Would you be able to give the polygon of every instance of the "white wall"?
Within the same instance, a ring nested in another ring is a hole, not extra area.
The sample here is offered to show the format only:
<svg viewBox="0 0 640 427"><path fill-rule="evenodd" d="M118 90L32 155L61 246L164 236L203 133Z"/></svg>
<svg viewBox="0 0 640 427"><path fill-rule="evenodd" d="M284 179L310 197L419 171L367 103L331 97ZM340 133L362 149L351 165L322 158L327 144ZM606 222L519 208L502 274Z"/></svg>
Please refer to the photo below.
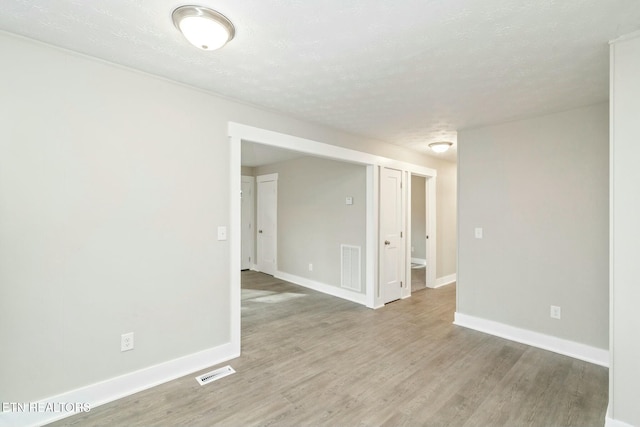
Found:
<svg viewBox="0 0 640 427"><path fill-rule="evenodd" d="M457 164L451 163L445 163L438 170L436 190L437 196L436 211L437 223L436 230L437 234L436 249L437 256L436 267L436 273L438 278L455 275L457 270Z"/></svg>
<svg viewBox="0 0 640 427"><path fill-rule="evenodd" d="M366 224L366 166L313 157L304 157L297 159L255 168L256 176L272 173L278 173L278 262L277 269L282 272L309 279L331 286L341 287L341 267L340 244L346 244L361 247L361 275L362 293L364 293ZM353 196L353 205L345 205L346 196ZM313 263L313 271L309 271L308 266Z"/></svg>
<svg viewBox="0 0 640 427"><path fill-rule="evenodd" d="M459 246L458 291L458 313L485 319L601 349L608 349L608 104L599 105L482 128L461 131L458 136ZM562 320L550 319L550 305L562 306ZM475 227L483 227L484 239L473 238Z"/></svg>
<svg viewBox="0 0 640 427"><path fill-rule="evenodd" d="M611 137L611 252L611 359L608 425L622 427L621 422L640 427L640 406L638 402L640 394L640 312L638 308L640 300L640 263L638 259L640 252L640 228L637 221L640 216L640 169L638 165L640 156L640 73L640 33L612 44L611 93Z"/></svg>
<svg viewBox="0 0 640 427"><path fill-rule="evenodd" d="M226 125L231 121L355 149L440 170L450 163L377 141L360 138L220 98L199 90L0 32L2 59L0 70L0 292L0 342L4 343L0 355L0 401L33 401L227 343L230 336L230 299L229 241L216 241L217 225L229 225L229 143ZM120 353L120 334L135 331L136 350ZM455 258L455 252L438 254L438 258Z"/></svg>
<svg viewBox="0 0 640 427"><path fill-rule="evenodd" d="M0 210L0 341L11 345L3 345L0 367L1 401L31 401L225 343L229 340L228 244L216 241L216 226L228 223L228 180L226 122L215 99L200 92L21 39L0 35L3 64L0 70ZM120 334L135 331L135 351L120 353Z"/></svg>

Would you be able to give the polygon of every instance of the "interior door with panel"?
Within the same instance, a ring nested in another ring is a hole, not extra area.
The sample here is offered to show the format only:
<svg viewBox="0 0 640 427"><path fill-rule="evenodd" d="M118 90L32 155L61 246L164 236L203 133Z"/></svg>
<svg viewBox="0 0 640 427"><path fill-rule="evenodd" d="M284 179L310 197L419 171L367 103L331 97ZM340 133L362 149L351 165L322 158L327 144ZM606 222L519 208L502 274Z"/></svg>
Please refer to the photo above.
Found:
<svg viewBox="0 0 640 427"><path fill-rule="evenodd" d="M403 229L404 225L403 216L402 171L383 167L380 174L380 255L380 295L384 304L401 298L404 279L405 261L405 252L403 242Z"/></svg>
<svg viewBox="0 0 640 427"><path fill-rule="evenodd" d="M251 268L254 261L253 249L255 237L254 234L254 206L255 202L254 185L255 178L251 176L242 176L241 179L241 270L246 270Z"/></svg>
<svg viewBox="0 0 640 427"><path fill-rule="evenodd" d="M257 269L267 274L274 275L277 268L277 174L257 176Z"/></svg>

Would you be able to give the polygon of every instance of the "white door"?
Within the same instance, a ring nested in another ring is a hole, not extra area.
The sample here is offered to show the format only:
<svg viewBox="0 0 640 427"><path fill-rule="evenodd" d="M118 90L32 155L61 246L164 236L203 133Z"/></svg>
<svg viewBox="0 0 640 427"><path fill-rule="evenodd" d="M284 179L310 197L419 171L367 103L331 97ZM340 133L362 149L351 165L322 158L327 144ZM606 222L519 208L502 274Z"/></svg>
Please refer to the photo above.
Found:
<svg viewBox="0 0 640 427"><path fill-rule="evenodd" d="M257 176L257 270L271 275L275 274L277 263L277 174Z"/></svg>
<svg viewBox="0 0 640 427"><path fill-rule="evenodd" d="M241 181L241 269L244 270L250 269L253 262L253 245L255 237L254 234L254 178L250 176L242 176Z"/></svg>
<svg viewBox="0 0 640 427"><path fill-rule="evenodd" d="M383 303L387 303L401 298L405 265L405 254L403 242L403 225L402 171L382 167L380 178L380 236L381 240L380 247L380 292Z"/></svg>
<svg viewBox="0 0 640 427"><path fill-rule="evenodd" d="M424 207L425 217L417 220L424 220L425 224L425 259L426 263L425 270L425 287L428 283L431 269L435 267L430 263L430 252L429 231L431 225L429 221L429 190L428 179L425 178L425 205Z"/></svg>

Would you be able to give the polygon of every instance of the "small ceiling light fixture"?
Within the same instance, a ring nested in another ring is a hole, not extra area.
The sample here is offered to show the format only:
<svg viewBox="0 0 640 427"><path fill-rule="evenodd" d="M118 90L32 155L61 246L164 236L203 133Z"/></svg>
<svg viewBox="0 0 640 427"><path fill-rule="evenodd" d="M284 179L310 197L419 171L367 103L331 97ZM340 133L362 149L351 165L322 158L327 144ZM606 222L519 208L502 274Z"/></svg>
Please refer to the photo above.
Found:
<svg viewBox="0 0 640 427"><path fill-rule="evenodd" d="M429 146L434 152L439 153L443 153L447 151L453 144L452 142L446 141L440 141L438 142L434 142L429 144Z"/></svg>
<svg viewBox="0 0 640 427"><path fill-rule="evenodd" d="M205 7L187 5L179 7L172 12L172 19L175 27L180 30L186 39L195 46L203 50L215 50L220 48L233 39L236 30L230 20L218 12Z"/></svg>

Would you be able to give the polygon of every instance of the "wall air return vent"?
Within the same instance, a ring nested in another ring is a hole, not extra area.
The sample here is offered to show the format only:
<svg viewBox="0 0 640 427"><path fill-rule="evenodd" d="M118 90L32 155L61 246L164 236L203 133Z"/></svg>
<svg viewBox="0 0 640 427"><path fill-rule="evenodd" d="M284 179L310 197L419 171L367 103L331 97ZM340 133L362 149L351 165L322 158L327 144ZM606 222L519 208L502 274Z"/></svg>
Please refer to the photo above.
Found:
<svg viewBox="0 0 640 427"><path fill-rule="evenodd" d="M358 292L362 292L361 279L361 248L358 246L354 246L342 244L341 247L341 287Z"/></svg>

